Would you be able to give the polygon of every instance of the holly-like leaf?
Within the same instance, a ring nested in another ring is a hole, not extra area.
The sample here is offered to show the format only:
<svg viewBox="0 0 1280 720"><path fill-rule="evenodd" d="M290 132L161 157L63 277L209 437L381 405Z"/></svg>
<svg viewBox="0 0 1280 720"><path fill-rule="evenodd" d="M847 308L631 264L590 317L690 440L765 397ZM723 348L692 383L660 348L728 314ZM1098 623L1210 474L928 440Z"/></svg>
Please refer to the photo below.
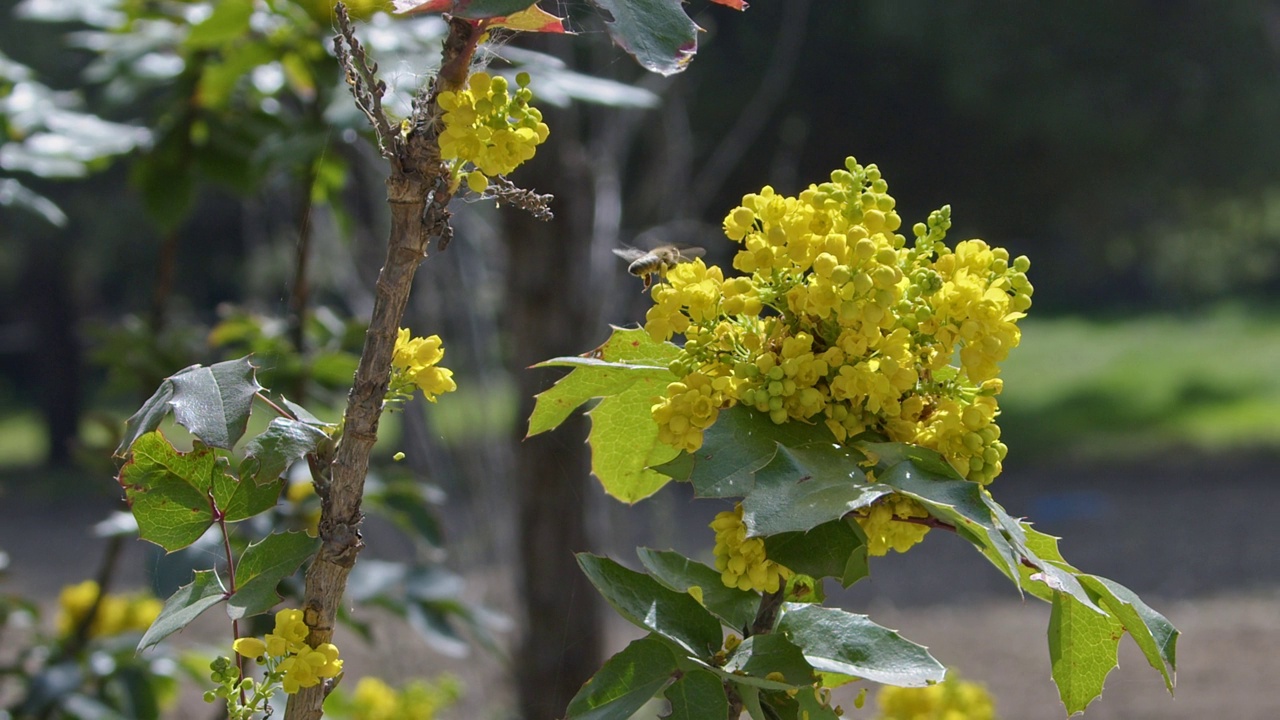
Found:
<svg viewBox="0 0 1280 720"><path fill-rule="evenodd" d="M743 520L750 536L767 536L785 532L803 532L872 504L876 499L893 492L893 488L882 484L869 484L859 464L865 458L855 450L828 443L816 443L797 447L779 447L771 461L755 473L755 485L743 501Z"/></svg>
<svg viewBox="0 0 1280 720"><path fill-rule="evenodd" d="M214 570L195 571L193 582L182 587L167 599L160 613L143 636L137 649L140 652L155 645L168 636L184 628L204 612L224 599L227 593Z"/></svg>
<svg viewBox="0 0 1280 720"><path fill-rule="evenodd" d="M244 448L245 456L240 465L239 474L242 480L261 485L276 481L294 461L315 450L320 443L328 439L328 435L322 430L308 423L287 418L274 418L263 432L249 441Z"/></svg>
<svg viewBox="0 0 1280 720"><path fill-rule="evenodd" d="M118 481L125 491L127 500L138 523L139 536L172 552L187 546L199 539L215 519L213 489L216 477L225 475L211 449L201 446L189 453L180 453L173 448L158 430L139 437L134 443L131 458L121 470Z"/></svg>
<svg viewBox="0 0 1280 720"><path fill-rule="evenodd" d="M580 552L577 557L580 566L591 582L620 615L637 626L650 631L676 644L694 656L700 658L708 658L721 646L722 634L720 622L690 595L669 589L650 576L628 569L610 559Z"/></svg>
<svg viewBox="0 0 1280 720"><path fill-rule="evenodd" d="M281 600L275 588L284 578L293 574L303 562L314 554L319 547L320 541L300 532L272 533L261 541L249 545L241 556L235 568L236 591L228 600L228 614L233 620L266 612Z"/></svg>
<svg viewBox="0 0 1280 720"><path fill-rule="evenodd" d="M700 588L703 606L726 625L739 631L753 621L761 598L758 593L727 587L722 581L720 572L706 565L696 562L673 551L659 551L640 547L637 551L641 561L652 577L667 587L678 592L687 592L692 587Z"/></svg>
<svg viewBox="0 0 1280 720"><path fill-rule="evenodd" d="M127 420L124 434L121 442L114 452L115 457L125 457L129 450L140 437L157 429L163 420L172 410L169 403L173 395L173 386L170 378L165 378L151 397ZM194 365L182 370L179 374L199 367Z"/></svg>
<svg viewBox="0 0 1280 720"><path fill-rule="evenodd" d="M777 631L801 649L806 661L818 671L859 677L884 684L908 687L916 687L942 681L946 669L921 646L902 638L898 633L871 622L866 616L814 605L789 605L779 623Z"/></svg>
<svg viewBox="0 0 1280 720"><path fill-rule="evenodd" d="M819 525L806 532L791 532L765 537L766 557L796 572L820 579L826 577L836 577L843 587L848 587L868 575L868 560L865 535L855 521L843 518Z"/></svg>
<svg viewBox="0 0 1280 720"><path fill-rule="evenodd" d="M236 480L223 472L215 483L215 498L224 495L228 487L232 492L218 503L218 507L223 511L226 522L238 522L263 513L273 508L277 504L285 482L282 477L261 485L252 482Z"/></svg>
<svg viewBox="0 0 1280 720"><path fill-rule="evenodd" d="M703 720L709 718L723 718L728 716L729 705L723 684L716 674L702 669L695 669L686 672L665 691L664 695L670 703L670 713L664 716L665 720Z"/></svg>
<svg viewBox="0 0 1280 720"><path fill-rule="evenodd" d="M686 15L680 0L593 0L612 15L613 20L605 23L607 30L616 43L635 58L647 70L667 76L683 71L697 51L697 32L701 29Z"/></svg>
<svg viewBox="0 0 1280 720"><path fill-rule="evenodd" d="M1101 694L1106 677L1117 665L1117 648L1124 628L1116 619L1085 606L1069 593L1059 592L1054 595L1048 632L1049 647L1053 678L1058 688L1061 699L1070 716L1082 711Z"/></svg>
<svg viewBox="0 0 1280 720"><path fill-rule="evenodd" d="M173 395L169 402L172 407L177 421L205 444L214 447L230 450L243 434L247 425L253 397L261 388L254 378L254 368L247 358L217 363L208 367L194 366L168 378L173 387Z"/></svg>
<svg viewBox="0 0 1280 720"><path fill-rule="evenodd" d="M535 399L535 408L530 418L529 436L557 427L579 406L594 398L603 398L588 414L592 423L589 440L592 448L592 469L607 493L625 502L635 502L654 493L668 481L667 477L649 468L674 458L678 451L658 441L658 429L649 412L650 407L676 377L666 366L679 351L669 344L654 342L643 330L615 328L610 340L587 356L558 358L541 363L535 367L572 367L573 371Z"/></svg>
<svg viewBox="0 0 1280 720"><path fill-rule="evenodd" d="M1090 575L1078 575L1082 585L1096 597L1098 603L1114 618L1120 622L1137 644L1152 667L1162 674L1168 691L1172 692L1176 681L1176 642L1180 633L1165 617L1148 606L1131 590L1106 578Z"/></svg>
<svg viewBox="0 0 1280 720"><path fill-rule="evenodd" d="M671 684L677 669L676 657L667 643L651 635L634 641L607 661L595 675L583 685L568 706L566 720L627 720L649 700ZM703 717L724 717L727 712L718 715L707 715Z"/></svg>
<svg viewBox="0 0 1280 720"><path fill-rule="evenodd" d="M653 468L678 480L691 482L698 497L742 497L751 492L755 483L755 473L772 461L780 445L791 447L835 441L824 425L807 425L797 422L774 424L766 414L740 406L721 411L716 421L704 434L703 446L696 452L679 456L673 461Z"/></svg>
<svg viewBox="0 0 1280 720"><path fill-rule="evenodd" d="M746 638L727 659L723 669L741 682L746 682L767 689L789 689L812 685L816 679L814 667L807 662L801 649L782 635L772 633L756 635ZM773 673L779 673L781 678L766 678Z"/></svg>
<svg viewBox="0 0 1280 720"><path fill-rule="evenodd" d="M590 439L592 471L608 494L626 503L635 503L655 493L670 481L669 477L650 468L671 461L679 451L659 440L659 429L649 413L655 399L661 395L670 378L663 376L649 378L638 378L623 392L604 398L587 414L591 421Z"/></svg>
<svg viewBox="0 0 1280 720"><path fill-rule="evenodd" d="M534 5L537 0L425 0L395 0L393 7L395 12L403 14L448 13L456 17L477 20L513 15Z"/></svg>

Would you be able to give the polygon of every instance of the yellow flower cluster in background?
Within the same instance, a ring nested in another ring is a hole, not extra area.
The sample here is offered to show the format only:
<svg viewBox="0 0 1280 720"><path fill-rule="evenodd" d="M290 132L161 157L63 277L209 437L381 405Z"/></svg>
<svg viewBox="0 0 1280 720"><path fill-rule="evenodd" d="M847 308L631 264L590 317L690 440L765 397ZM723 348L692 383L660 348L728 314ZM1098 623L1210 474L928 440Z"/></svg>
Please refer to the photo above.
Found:
<svg viewBox="0 0 1280 720"><path fill-rule="evenodd" d="M437 335L426 337L412 337L408 329L400 328L393 351L391 380L387 397L392 400L405 399L416 389L420 390L428 401L435 402L438 395L454 391L457 387L450 369L437 366L444 356L441 338Z"/></svg>
<svg viewBox="0 0 1280 720"><path fill-rule="evenodd" d="M720 409L741 403L767 414L775 422L824 423L840 442L865 434L937 450L965 478L986 485L999 474L1006 451L998 424L999 364L1020 341L1019 321L1031 304L1032 287L1027 278L1030 261L974 238L950 248L943 241L952 221L946 206L912 228L913 242L898 232L902 222L878 168L847 158L845 169L834 171L829 182L810 186L796 197L781 196L769 187L748 196L724 218L725 236L740 245L732 264L745 275L726 279L720 269L697 260L670 268L666 282L654 285L644 328L659 342L683 333L687 342L670 368L679 377L651 409L663 442L690 453L701 447L703 431L714 423ZM877 538L870 550L882 555L889 546L903 552L928 532L923 526L886 520L884 510L864 511L863 523ZM925 512L912 501L898 499L890 517L923 517Z"/></svg>
<svg viewBox="0 0 1280 720"><path fill-rule="evenodd" d="M353 720L433 720L439 711L456 703L461 694L461 683L451 675L443 675L433 683L420 680L410 681L398 690L378 678L365 676L356 685L351 698L352 709L350 715Z"/></svg>
<svg viewBox="0 0 1280 720"><path fill-rule="evenodd" d="M876 720L995 720L994 700L982 684L960 680L953 672L949 672L944 682L927 687L909 688L886 686L879 691L878 702L880 713Z"/></svg>
<svg viewBox="0 0 1280 720"><path fill-rule="evenodd" d="M748 538L746 528L742 520L742 507L739 502L734 510L719 513L709 526L715 531L714 557L723 583L728 587L772 593L780 589L783 583L793 574L791 570L766 558L763 538Z"/></svg>
<svg viewBox="0 0 1280 720"><path fill-rule="evenodd" d="M331 643L324 643L314 648L305 643L310 630L303 620L303 611L295 609L282 609L276 613L274 630L263 638L250 637L237 639L233 644L234 651L245 658L258 659L266 664L269 674L279 675L282 687L286 693L293 694L303 688L315 686L323 679L336 677L341 671L343 664L336 646Z"/></svg>
<svg viewBox="0 0 1280 720"><path fill-rule="evenodd" d="M511 96L506 78L477 71L469 77L466 90L440 92L437 101L444 113L441 121L444 128L438 137L442 160L451 163L455 189L468 166L475 168L466 174L468 185L474 192L484 192L489 177L507 174L535 155L537 146L547 139L549 130L539 110L529 105L534 95L528 87L530 81L528 73L517 74L517 90Z"/></svg>
<svg viewBox="0 0 1280 720"><path fill-rule="evenodd" d="M88 637L104 637L127 632L145 632L155 620L163 608L163 602L146 592L127 595L109 594L102 597L93 619L88 628ZM95 580L86 580L78 584L64 587L59 595L59 607L56 619L57 634L62 637L67 637L74 633L98 599L101 589Z"/></svg>

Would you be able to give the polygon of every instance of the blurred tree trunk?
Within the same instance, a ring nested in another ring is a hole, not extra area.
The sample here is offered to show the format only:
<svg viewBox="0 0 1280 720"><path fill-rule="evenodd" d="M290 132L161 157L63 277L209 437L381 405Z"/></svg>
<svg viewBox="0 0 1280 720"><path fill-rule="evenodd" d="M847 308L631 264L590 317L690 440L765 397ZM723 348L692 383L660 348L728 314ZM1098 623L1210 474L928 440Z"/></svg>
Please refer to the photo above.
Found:
<svg viewBox="0 0 1280 720"><path fill-rule="evenodd" d="M600 615L596 593L580 571L572 554L588 549L585 504L590 495L585 420L578 416L553 433L525 440L517 446L513 490L518 506L518 553L521 565L519 592L524 611L521 626L524 632L515 665L520 712L524 720L553 720L560 717L575 692L599 667L603 658ZM585 168L576 110L548 113L553 139L517 177L521 186L556 192L555 221L542 223L519 211L508 211L508 317L513 366L521 400L519 433L523 435L535 395L556 379L549 372L526 370L533 363L556 356L578 354L588 349L597 335L599 300L590 297L589 266L593 216L592 184Z"/></svg>
<svg viewBox="0 0 1280 720"><path fill-rule="evenodd" d="M30 314L27 319L34 331L32 376L38 378L38 402L48 432L49 444L46 462L53 466L65 466L71 463L76 445L82 406L81 380L82 372L82 351L77 333L78 313L75 306L71 259L75 257L60 233L30 243L24 280L24 294L29 300Z"/></svg>

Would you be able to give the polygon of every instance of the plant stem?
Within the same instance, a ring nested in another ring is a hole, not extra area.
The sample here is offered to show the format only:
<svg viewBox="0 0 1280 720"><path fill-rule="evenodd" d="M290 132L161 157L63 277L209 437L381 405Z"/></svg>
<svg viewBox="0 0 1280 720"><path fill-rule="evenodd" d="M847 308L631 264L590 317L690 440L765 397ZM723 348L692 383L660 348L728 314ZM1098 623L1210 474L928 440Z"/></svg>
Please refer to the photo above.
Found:
<svg viewBox="0 0 1280 720"><path fill-rule="evenodd" d="M440 162L437 129L428 119L439 115L435 97L440 90L459 88L479 36L470 24L454 19L444 45L442 68L462 69L446 78L439 76L425 102L415 106L414 120L420 120L423 130L402 138L382 112L379 99L386 86L375 78L376 66L369 63L355 36L344 6L339 2L335 9L341 36L334 42L358 105L365 111L378 134L379 147L391 158L391 172L386 182L391 221L386 259L376 282L374 307L342 424L342 433L329 478L317 478L316 488L322 502L319 530L322 545L307 571L303 608L304 620L311 629L307 643L313 647L332 640L337 613L350 572L363 545L360 532L363 488L389 382L392 351L417 267L424 260L431 237L448 238L448 204L451 198L447 168ZM285 720L319 720L329 685L322 684L302 689L289 699Z"/></svg>

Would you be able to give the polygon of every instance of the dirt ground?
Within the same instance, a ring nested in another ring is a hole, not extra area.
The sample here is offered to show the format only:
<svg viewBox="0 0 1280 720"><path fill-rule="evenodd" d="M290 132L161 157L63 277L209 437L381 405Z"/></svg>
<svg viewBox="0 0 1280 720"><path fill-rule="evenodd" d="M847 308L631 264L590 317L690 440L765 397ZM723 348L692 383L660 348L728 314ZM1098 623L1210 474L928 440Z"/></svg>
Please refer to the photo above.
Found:
<svg viewBox="0 0 1280 720"><path fill-rule="evenodd" d="M1177 696L1172 698L1130 640L1122 642L1119 667L1110 674L1103 696L1084 715L1094 720L1202 720L1208 717L1255 720L1280 719L1280 695L1270 685L1280 671L1280 527L1265 509L1280 506L1274 457L1207 458L1191 456L1122 467L1067 463L1047 468L1011 468L997 483L995 494L1012 514L1036 519L1039 529L1064 537L1063 552L1078 567L1128 585L1181 629ZM917 550L873 563L872 577L839 596L838 602L929 647L935 656L967 678L985 683L996 697L1000 716L1008 720L1033 720L1065 717L1050 677L1045 633L1049 606L1033 599L1023 601L1003 577L956 537L936 533ZM10 554L11 566L0 589L54 601L59 587L93 575L101 555L101 543L86 530L113 506L110 493L71 493L10 474L0 491L0 548ZM446 717L510 719L511 694L502 660L482 654L466 659L443 658L424 649L410 633L382 632L375 652L353 639L341 644L353 677L371 669L392 680L447 671L459 675L470 690L464 704ZM635 543L669 546L690 554L704 550L710 535L704 525L721 506L688 498L685 488L674 487L630 510L592 498L599 538L598 548L630 563ZM478 598L515 616L509 566L493 558L473 565L467 575ZM140 543L131 545L123 585L142 585L148 556ZM612 621L609 640L618 649L640 633L622 621ZM193 639L206 634L197 626L186 635ZM466 523L467 511L446 513Z"/></svg>

